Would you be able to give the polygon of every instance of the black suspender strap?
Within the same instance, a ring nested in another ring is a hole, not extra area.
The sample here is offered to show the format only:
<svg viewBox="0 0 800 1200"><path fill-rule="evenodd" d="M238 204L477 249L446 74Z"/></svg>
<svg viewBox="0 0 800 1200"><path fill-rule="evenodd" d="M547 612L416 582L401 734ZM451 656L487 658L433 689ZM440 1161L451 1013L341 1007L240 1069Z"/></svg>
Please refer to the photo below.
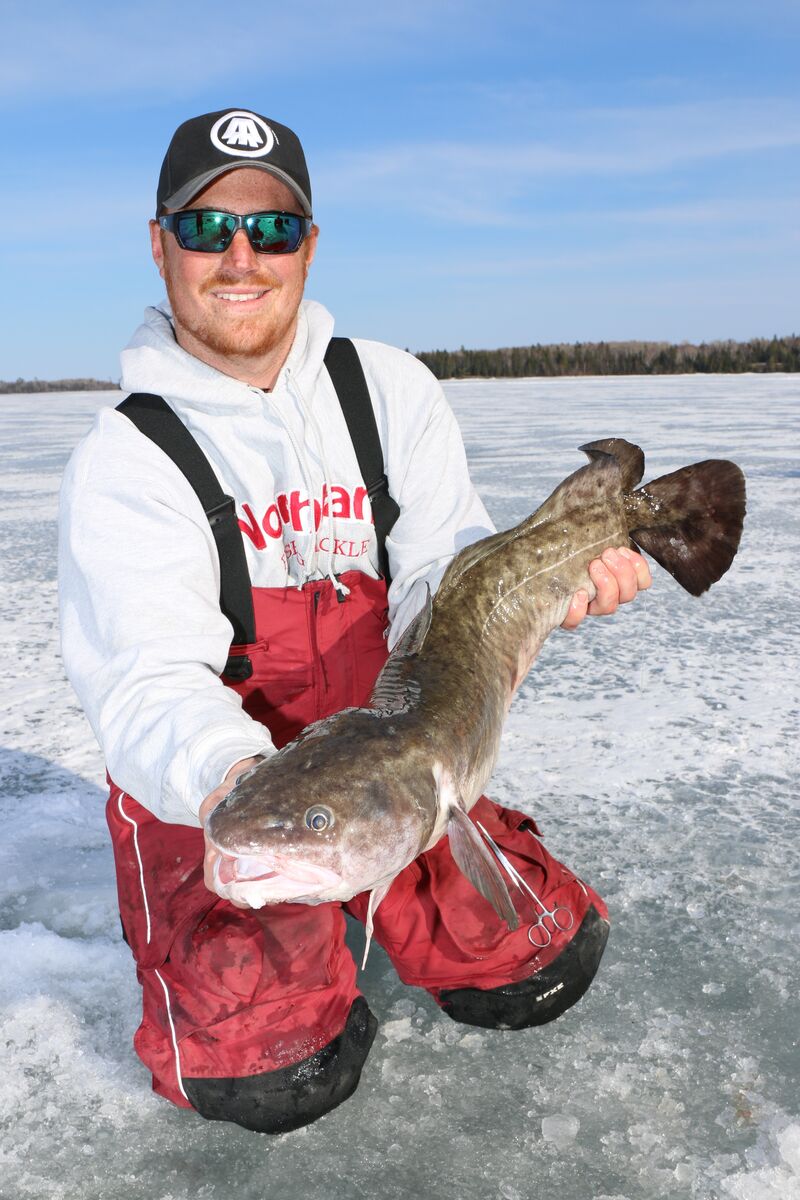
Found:
<svg viewBox="0 0 800 1200"><path fill-rule="evenodd" d="M248 645L256 640L250 576L233 498L224 493L205 455L186 426L161 396L135 392L116 406L136 427L165 453L183 474L195 492L207 516L217 547L220 566L220 608L233 627L233 645ZM378 566L388 585L390 581L388 558L385 541L401 510L389 493L380 439L368 387L356 349L348 338L331 338L325 357L325 362L342 408L372 509L378 545ZM245 680L253 671L248 657L231 655L223 673L229 678Z"/></svg>
<svg viewBox="0 0 800 1200"><path fill-rule="evenodd" d="M207 459L187 427L161 396L138 393L127 397L117 407L139 430L159 447L175 464L193 488L207 516L217 547L220 565L220 608L233 627L233 644L242 645L255 642L255 627L250 578L233 498L224 493ZM235 674L235 661L230 660L225 674Z"/></svg>
<svg viewBox="0 0 800 1200"><path fill-rule="evenodd" d="M388 586L390 579L386 539L400 513L400 508L389 492L381 444L373 407L360 359L353 343L347 338L334 337L330 341L324 360L338 397L347 425L370 502L377 536L379 568Z"/></svg>

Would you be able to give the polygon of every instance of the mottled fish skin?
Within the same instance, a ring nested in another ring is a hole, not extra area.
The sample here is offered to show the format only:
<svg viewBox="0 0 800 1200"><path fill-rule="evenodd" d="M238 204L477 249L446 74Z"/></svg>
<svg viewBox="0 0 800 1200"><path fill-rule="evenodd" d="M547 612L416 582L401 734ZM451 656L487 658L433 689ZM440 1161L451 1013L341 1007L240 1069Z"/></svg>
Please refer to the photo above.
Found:
<svg viewBox="0 0 800 1200"><path fill-rule="evenodd" d="M645 463L640 449L620 439L608 439L583 448L592 461L568 478L534 514L514 528L467 547L451 562L436 595L401 638L375 684L369 708L346 710L309 727L293 742L252 772L214 811L206 828L215 845L229 856L273 853L323 865L338 874L342 883L307 897L307 903L344 899L371 888L380 896L397 873L446 832L454 806L468 812L486 787L498 753L503 726L511 701L547 636L565 619L572 596L579 588L596 595L587 566L607 548L628 545L633 531L660 530L663 543L656 557L691 591L702 591L729 567L738 545L744 513L744 479L735 465L714 460L689 468L693 509L681 503L685 480L680 471L634 493ZM228 895L255 904L275 902L273 891L261 897L257 884L233 883ZM308 814L320 808L332 817L327 829L309 829ZM695 544L714 562L712 571L696 561ZM681 576L689 564L693 573L688 583Z"/></svg>

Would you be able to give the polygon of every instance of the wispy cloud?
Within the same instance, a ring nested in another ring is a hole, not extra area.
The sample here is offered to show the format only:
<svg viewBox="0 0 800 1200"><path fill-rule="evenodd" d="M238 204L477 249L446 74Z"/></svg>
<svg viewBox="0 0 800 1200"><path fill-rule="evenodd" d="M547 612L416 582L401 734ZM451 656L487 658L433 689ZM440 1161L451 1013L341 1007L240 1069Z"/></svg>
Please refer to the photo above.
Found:
<svg viewBox="0 0 800 1200"><path fill-rule="evenodd" d="M41 0L33 6L5 4L0 52L0 96L12 104L58 96L124 95L161 96L195 93L215 82L239 83L244 92L304 75L321 63L333 72L345 62L390 62L396 70L399 60L432 63L431 76L447 75L448 60L466 49L471 54L524 47L533 62L540 43L564 49L566 68L569 54L588 40L603 54L631 29L686 36L779 29L796 33L799 18L796 0L726 0L678 0L648 5L630 0L571 0L569 5L549 0L478 0L403 0L403 4L375 4L373 0L295 0L289 5L270 4L239 9L221 7L216 0L140 0L134 5L110 4L105 0ZM486 83L497 94L514 95L501 76ZM553 82L536 84L551 97ZM627 75L635 77L637 60L632 61Z"/></svg>
<svg viewBox="0 0 800 1200"><path fill-rule="evenodd" d="M780 232L782 238L793 229L797 238L800 194L791 194L783 198L761 196L748 200L726 197L716 197L703 202L668 205L660 205L638 208L600 209L592 211L591 218L596 225L608 221L627 225L684 227L712 225L717 231L721 226L752 224ZM574 214L567 213L560 216L560 220L575 218L585 221L586 213Z"/></svg>
<svg viewBox="0 0 800 1200"><path fill-rule="evenodd" d="M225 8L215 0L180 0L165 7L159 0L141 0L135 5L116 5L94 0L65 4L60 0L42 0L24 12L4 14L0 62L0 98L16 104L56 96L129 95L161 97L193 93L223 81L236 86L243 98L270 85L270 80L291 78L309 72L320 59L329 67L372 54L395 58L401 52L411 55L429 51L431 30L440 27L450 30L451 48L470 36L484 9L478 0L404 0L403 4L376 5L370 0L340 0L333 6L314 0L295 0L289 5L272 4L240 9Z"/></svg>
<svg viewBox="0 0 800 1200"><path fill-rule="evenodd" d="M783 99L731 100L645 107L584 110L551 114L554 131L551 141L522 138L513 142L437 141L383 145L319 162L315 167L316 193L330 203L365 197L390 209L404 208L470 224L485 224L513 220L535 191L556 182L607 177L617 182L639 176L661 175L735 156L751 156L800 146L800 103Z"/></svg>
<svg viewBox="0 0 800 1200"><path fill-rule="evenodd" d="M728 100L645 108L590 109L575 113L550 114L555 131L552 144L533 139L514 142L422 142L380 146L318 164L317 175L329 193L350 193L372 185L395 188L400 181L441 179L460 192L465 184L510 191L517 181L575 175L631 175L667 172L685 164L800 145L800 102L777 100Z"/></svg>
<svg viewBox="0 0 800 1200"><path fill-rule="evenodd" d="M655 268L671 267L684 273L688 265L694 270L705 269L712 261L716 267L727 264L737 271L742 261L785 264L788 256L795 258L800 250L800 237L789 244L784 237L771 233L732 236L719 241L689 234L665 242L663 238L643 235L638 230L636 235L602 246L571 248L566 244L552 251L535 252L524 246L505 243L501 250L478 243L468 254L448 252L422 266L402 255L384 255L382 260L396 278L452 279L485 283L490 280L535 281L534 287L538 290L542 278L568 274L585 279L626 273L632 266L639 272L661 278L664 272ZM348 257L354 274L366 274L370 259L352 255Z"/></svg>

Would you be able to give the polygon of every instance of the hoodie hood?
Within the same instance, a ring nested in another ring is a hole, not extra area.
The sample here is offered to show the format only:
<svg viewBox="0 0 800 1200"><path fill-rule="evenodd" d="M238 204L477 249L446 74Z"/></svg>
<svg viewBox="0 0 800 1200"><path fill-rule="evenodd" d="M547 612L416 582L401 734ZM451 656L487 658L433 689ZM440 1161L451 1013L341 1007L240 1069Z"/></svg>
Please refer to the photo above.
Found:
<svg viewBox="0 0 800 1200"><path fill-rule="evenodd" d="M261 410L261 390L225 374L183 350L176 341L171 307L166 299L159 304L145 310L144 319L121 354L121 388L126 391L160 394L207 413ZM303 299L299 310L296 334L288 356L279 373L273 392L279 393L290 376L304 395L313 396L334 325L334 319L320 303Z"/></svg>

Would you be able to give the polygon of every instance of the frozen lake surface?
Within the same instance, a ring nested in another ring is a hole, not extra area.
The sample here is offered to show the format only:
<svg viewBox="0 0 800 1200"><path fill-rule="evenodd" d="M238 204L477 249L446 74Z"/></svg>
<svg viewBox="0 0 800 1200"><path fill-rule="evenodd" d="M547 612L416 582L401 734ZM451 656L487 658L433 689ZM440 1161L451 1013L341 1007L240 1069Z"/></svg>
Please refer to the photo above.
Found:
<svg viewBox="0 0 800 1200"><path fill-rule="evenodd" d="M456 382L446 386L465 435L475 481L498 525L517 523L581 460L574 447L599 436L624 435L644 446L650 478L702 457L732 457L746 470L749 499L742 549L729 574L704 598L695 601L657 568L654 589L616 616L553 635L514 704L490 794L537 817L551 850L604 892L615 924L599 977L584 1000L554 1025L512 1034L456 1026L423 994L400 984L377 946L361 982L381 1025L356 1096L309 1129L270 1139L175 1110L155 1095L130 1046L140 1003L129 951L120 938L99 751L60 669L55 612L55 519L59 473L97 408L119 395L0 396L0 527L3 627L0 883L0 1125L0 1196L14 1200L429 1200L796 1200L800 1195L798 1028L798 615L796 572L800 542L800 376L665 378Z"/></svg>

